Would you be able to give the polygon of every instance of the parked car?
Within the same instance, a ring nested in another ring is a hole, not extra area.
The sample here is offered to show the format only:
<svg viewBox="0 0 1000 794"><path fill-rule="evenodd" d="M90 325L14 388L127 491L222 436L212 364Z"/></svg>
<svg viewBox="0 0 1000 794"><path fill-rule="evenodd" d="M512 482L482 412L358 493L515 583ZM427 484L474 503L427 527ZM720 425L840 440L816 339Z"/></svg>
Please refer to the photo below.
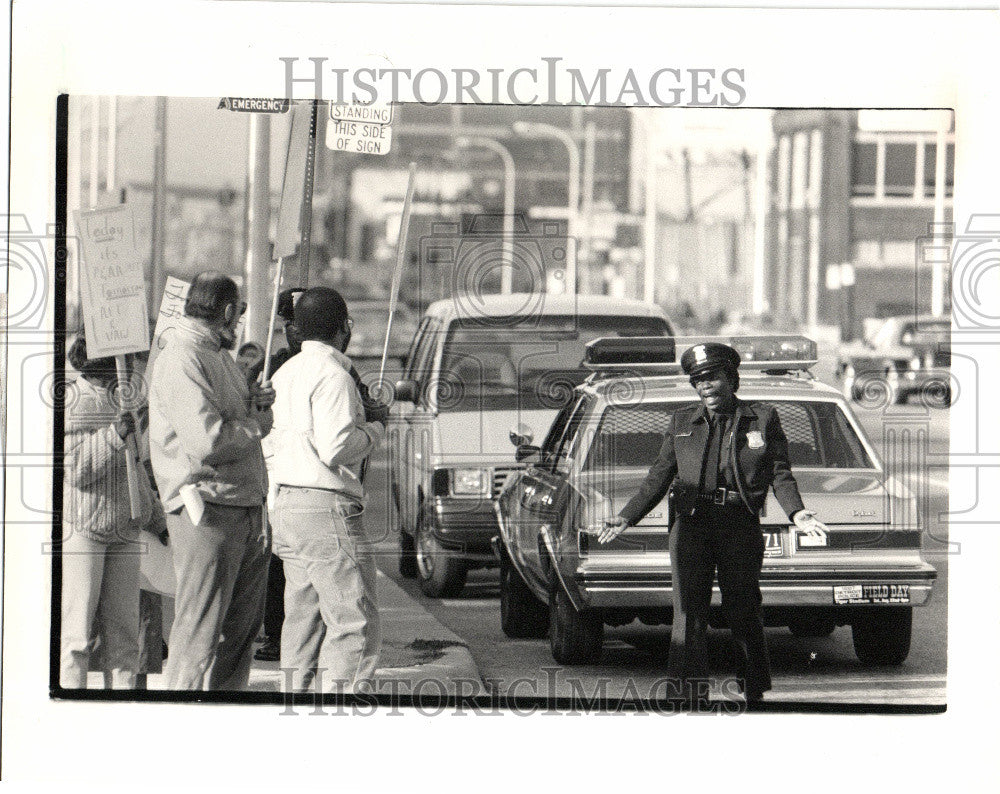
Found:
<svg viewBox="0 0 1000 794"><path fill-rule="evenodd" d="M522 445L516 454L530 465L508 479L495 504L501 533L495 545L501 568L500 622L510 637L549 637L554 658L563 665L590 662L600 656L604 625L624 625L637 619L650 624L671 624L671 563L667 545L672 509L667 497L640 522L603 546L594 535L634 495L656 457L672 412L698 402L675 360L688 345L705 339L676 340L663 345L661 365L647 364L645 376L630 374L637 354L648 357L654 340L634 340L633 352L624 340L601 340L588 347L588 360L595 371L555 418L541 446ZM857 658L870 664L900 664L910 651L913 608L928 603L937 572L921 557L921 530L916 501L903 484L889 475L842 394L810 377L807 368L816 362L815 343L801 337L716 338L739 349L742 357L740 399L773 404L788 439L790 462L805 504L816 511L829 529L819 539L798 531L770 493L761 520L767 543L761 579L765 625L789 627L796 636L825 636L841 625L851 625ZM713 592L712 625L725 625L717 586Z"/></svg>
<svg viewBox="0 0 1000 794"><path fill-rule="evenodd" d="M529 443L543 433L588 373L582 366L586 342L607 335L670 335L672 327L660 308L647 303L596 296L514 295L434 302L428 307L411 345L402 379L396 385L388 438L391 494L398 513L400 536L400 572L417 578L424 593L436 597L460 593L470 567L496 565L490 541L498 532L492 501L508 474L519 469L511 442Z"/></svg>
<svg viewBox="0 0 1000 794"><path fill-rule="evenodd" d="M950 337L951 326L949 318L907 315L887 318L875 333L860 343L841 348L837 369L843 392L851 400L863 403L902 403L917 395L930 407L950 406L953 396L950 368L951 360Z"/></svg>
<svg viewBox="0 0 1000 794"><path fill-rule="evenodd" d="M349 301L350 312L353 322L352 336L347 353L361 372L376 368L382 357L386 330L389 318L388 300L382 301ZM389 339L388 358L397 369L401 364L416 330L418 322L412 311L400 301L396 307Z"/></svg>

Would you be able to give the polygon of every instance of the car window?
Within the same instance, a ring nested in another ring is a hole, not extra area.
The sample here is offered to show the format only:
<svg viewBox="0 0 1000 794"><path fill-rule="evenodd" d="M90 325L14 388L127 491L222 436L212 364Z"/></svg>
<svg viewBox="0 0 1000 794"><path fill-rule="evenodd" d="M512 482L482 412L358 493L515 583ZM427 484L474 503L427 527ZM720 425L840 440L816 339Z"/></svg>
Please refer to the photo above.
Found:
<svg viewBox="0 0 1000 794"><path fill-rule="evenodd" d="M831 402L807 401L774 401L767 403L775 407L788 442L789 457L792 467L847 468L875 468L860 440L838 404ZM654 461L661 446L669 414L690 403L662 402L607 407L602 415L589 450L584 470L612 470L616 467L649 467Z"/></svg>
<svg viewBox="0 0 1000 794"><path fill-rule="evenodd" d="M415 360L413 361L410 378L415 380L424 390L431 379L431 369L433 365L439 338L440 321L432 318L425 330L424 335L415 353ZM427 394L423 394L424 400Z"/></svg>
<svg viewBox="0 0 1000 794"><path fill-rule="evenodd" d="M459 396L440 406L442 410L508 409L560 409L573 399L573 391L590 373L581 367L586 343L603 336L660 336L669 334L671 328L661 317L582 315L578 317L551 315L531 318L514 318L520 321L513 326L485 327L480 321L460 320L452 322L446 336L442 364L442 377L459 385L452 392Z"/></svg>
<svg viewBox="0 0 1000 794"><path fill-rule="evenodd" d="M407 354L406 366L404 372L404 377L412 380L417 358L415 354L419 350L421 345L426 337L426 333L431 321L430 317L425 317L421 320Z"/></svg>
<svg viewBox="0 0 1000 794"><path fill-rule="evenodd" d="M589 409L591 400L585 395L575 404L567 422L565 429L554 448L554 459L559 460L567 457L571 454L574 442L582 421Z"/></svg>
<svg viewBox="0 0 1000 794"><path fill-rule="evenodd" d="M579 402L572 402L566 404L558 413L549 429L545 439L542 443L541 448L545 453L553 453L560 441L570 417Z"/></svg>

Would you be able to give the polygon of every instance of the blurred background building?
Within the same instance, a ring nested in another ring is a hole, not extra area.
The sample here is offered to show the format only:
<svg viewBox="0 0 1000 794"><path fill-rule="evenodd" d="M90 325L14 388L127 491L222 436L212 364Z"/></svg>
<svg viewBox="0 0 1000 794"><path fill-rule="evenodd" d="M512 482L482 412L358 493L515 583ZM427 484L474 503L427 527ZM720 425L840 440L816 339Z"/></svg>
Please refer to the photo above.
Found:
<svg viewBox="0 0 1000 794"><path fill-rule="evenodd" d="M456 265L469 241L502 240L511 227L520 252L536 252L543 278L531 280L516 268L510 285L490 275L481 288L563 290L574 259L577 291L654 300L686 331L803 329L849 338L858 334L866 318L948 309L947 269L924 262L923 245L936 226L950 223L954 165L952 114L927 111L792 110L442 105L395 105L391 151L385 156L333 152L324 145L326 110L320 110L308 275L302 272L302 254L285 259L287 283L332 284L354 301L387 297L410 161L418 166L401 297L417 311L456 288ZM75 97L70 99L68 198L70 210L126 201L134 206L154 316L166 275L188 279L201 269L220 268L246 286L258 317L264 315L273 265L271 251L289 136L290 113L267 115L231 112L215 98ZM77 288L71 252L68 321L74 327ZM267 331L251 322L252 338ZM517 223L503 223L509 211Z"/></svg>

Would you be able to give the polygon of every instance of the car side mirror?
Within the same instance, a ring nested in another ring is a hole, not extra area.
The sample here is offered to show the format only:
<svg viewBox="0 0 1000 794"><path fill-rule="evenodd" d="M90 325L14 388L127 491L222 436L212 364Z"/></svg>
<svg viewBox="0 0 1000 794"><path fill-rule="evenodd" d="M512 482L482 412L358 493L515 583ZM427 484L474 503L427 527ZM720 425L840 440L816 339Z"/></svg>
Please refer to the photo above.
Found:
<svg viewBox="0 0 1000 794"><path fill-rule="evenodd" d="M535 445L525 444L519 444L515 452L515 460L518 462L537 462L541 456L541 448Z"/></svg>
<svg viewBox="0 0 1000 794"><path fill-rule="evenodd" d="M418 399L419 391L419 386L416 381L407 379L395 382L395 400L416 403Z"/></svg>

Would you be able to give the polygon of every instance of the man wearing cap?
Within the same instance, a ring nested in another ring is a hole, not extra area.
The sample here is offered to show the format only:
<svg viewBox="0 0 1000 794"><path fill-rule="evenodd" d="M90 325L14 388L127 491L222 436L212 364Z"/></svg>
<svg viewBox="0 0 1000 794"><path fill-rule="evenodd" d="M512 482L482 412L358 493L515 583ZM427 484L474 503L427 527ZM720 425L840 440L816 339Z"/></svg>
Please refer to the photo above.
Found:
<svg viewBox="0 0 1000 794"><path fill-rule="evenodd" d="M787 441L774 407L737 400L739 355L731 346L707 342L687 349L680 361L702 403L672 413L659 455L637 493L614 518L607 520L598 540L603 544L638 522L670 491L674 519L669 542L673 580L673 620L667 675L680 681L685 698L706 699L708 674L706 638L713 582L717 569L723 609L736 646L737 676L747 702L758 701L771 686L768 652L763 629L759 580L765 543L759 520L769 487L794 524L810 533L823 528L812 511L805 510L788 460Z"/></svg>
<svg viewBox="0 0 1000 794"><path fill-rule="evenodd" d="M373 550L361 524L365 496L360 477L361 464L385 436L382 423L367 421L358 388L350 374L351 362L343 352L350 338L351 320L344 300L333 288L317 287L305 291L295 304L295 324L302 351L293 357L275 374L275 422L270 439L272 480L279 486L274 511L273 549L283 559L285 576L285 618L281 639L281 667L286 675L285 688L298 692L311 690L355 692L373 679L380 643Z"/></svg>

